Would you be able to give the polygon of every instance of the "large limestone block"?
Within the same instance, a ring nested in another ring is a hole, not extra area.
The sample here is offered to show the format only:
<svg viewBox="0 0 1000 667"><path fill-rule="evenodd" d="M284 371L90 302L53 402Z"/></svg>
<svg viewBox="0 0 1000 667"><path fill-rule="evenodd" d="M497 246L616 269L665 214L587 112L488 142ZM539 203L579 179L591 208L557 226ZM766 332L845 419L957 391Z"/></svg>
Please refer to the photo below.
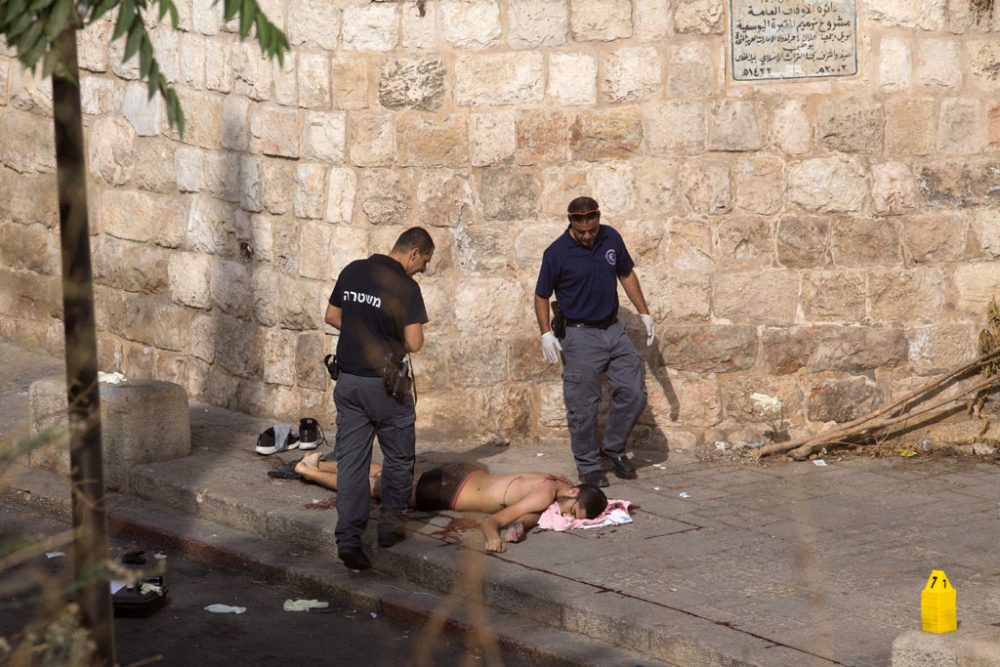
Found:
<svg viewBox="0 0 1000 667"><path fill-rule="evenodd" d="M674 45L670 46L666 93L669 98L680 99L696 97L709 97L715 94L718 86L715 63L707 45L697 43Z"/></svg>
<svg viewBox="0 0 1000 667"><path fill-rule="evenodd" d="M948 154L973 154L981 152L986 148L988 141L985 113L978 98L949 98L941 101L939 120L938 148L940 152Z"/></svg>
<svg viewBox="0 0 1000 667"><path fill-rule="evenodd" d="M328 51L336 50L340 33L340 25L341 11L333 2L322 0L292 0L288 3L287 28L287 34L290 44L294 46L305 44L316 46Z"/></svg>
<svg viewBox="0 0 1000 667"><path fill-rule="evenodd" d="M787 154L794 155L808 152L812 145L812 124L801 100L790 99L782 102L772 112L770 134L775 145Z"/></svg>
<svg viewBox="0 0 1000 667"><path fill-rule="evenodd" d="M95 121L90 130L88 144L88 165L91 175L96 176L109 185L123 185L129 180L136 161L136 152L135 148L136 136L133 126L120 117L105 117Z"/></svg>
<svg viewBox="0 0 1000 667"><path fill-rule="evenodd" d="M892 268L877 268L869 271L868 280L868 296L870 307L870 316L873 322L885 324L901 323L906 324L925 324L936 320L944 308L948 305L949 291L946 286L943 269L936 267L920 267L912 269Z"/></svg>
<svg viewBox="0 0 1000 667"><path fill-rule="evenodd" d="M806 409L808 420L816 422L847 422L875 410L883 401L883 392L873 381L866 377L859 377L841 380L832 380L816 385L809 390L806 397Z"/></svg>
<svg viewBox="0 0 1000 667"><path fill-rule="evenodd" d="M647 116L645 122L645 134L649 152L656 156L695 155L704 152L707 135L705 107L701 102L676 101L665 104L655 109L653 113Z"/></svg>
<svg viewBox="0 0 1000 667"><path fill-rule="evenodd" d="M731 174L729 163L716 160L705 160L696 162L689 162L681 176L681 187L685 200L693 212L710 215L722 215L732 210L734 198Z"/></svg>
<svg viewBox="0 0 1000 667"><path fill-rule="evenodd" d="M724 99L715 106L709 118L708 145L709 150L726 151L757 151L763 146L762 136L758 122L758 113L752 101L739 99Z"/></svg>
<svg viewBox="0 0 1000 667"><path fill-rule="evenodd" d="M956 308L961 315L982 317L994 297L1000 296L1000 265L995 262L985 262L958 266L954 271L953 277L956 293Z"/></svg>
<svg viewBox="0 0 1000 667"><path fill-rule="evenodd" d="M817 137L820 143L830 149L849 153L876 154L881 151L884 121L884 116L881 104L872 96L852 96L847 98L830 97L821 103L817 121Z"/></svg>
<svg viewBox="0 0 1000 667"><path fill-rule="evenodd" d="M735 199L736 207L747 212L770 215L779 211L783 204L785 189L784 164L779 158L759 157L742 161L733 166L732 172L735 188Z"/></svg>
<svg viewBox="0 0 1000 667"><path fill-rule="evenodd" d="M969 227L969 221L965 216L955 213L917 215L901 219L901 243L907 263L920 264L929 263L936 264L957 262L965 258Z"/></svg>
<svg viewBox="0 0 1000 667"><path fill-rule="evenodd" d="M910 28L918 28L929 31L942 30L945 26L948 0L882 0L879 2L866 5L866 12L869 19L877 24Z"/></svg>
<svg viewBox="0 0 1000 667"><path fill-rule="evenodd" d="M858 373L899 366L907 361L908 342L903 332L897 329L854 326L813 326L809 327L764 327L761 336L765 367L770 375L792 374L803 368L812 372L835 371Z"/></svg>
<svg viewBox="0 0 1000 667"><path fill-rule="evenodd" d="M920 375L936 375L967 362L977 356L976 340L979 328L966 324L935 324L907 330L906 334L909 341L909 360L915 372Z"/></svg>
<svg viewBox="0 0 1000 667"><path fill-rule="evenodd" d="M381 169L366 170L362 183L360 197L361 207L372 225L398 225L406 223L409 219L412 206L411 181L414 176L410 170L405 171Z"/></svg>
<svg viewBox="0 0 1000 667"><path fill-rule="evenodd" d="M368 4L352 5L345 8L342 15L343 27L343 49L351 51L368 51L381 52L393 50L398 42L398 6L394 3L366 3Z"/></svg>
<svg viewBox="0 0 1000 667"><path fill-rule="evenodd" d="M622 215L632 210L635 202L635 177L634 170L631 164L623 161L594 163L588 170L587 181L591 195L600 203L602 211L608 216Z"/></svg>
<svg viewBox="0 0 1000 667"><path fill-rule="evenodd" d="M630 37L633 31L632 14L632 3L628 0L570 0L571 32L574 41L613 41Z"/></svg>
<svg viewBox="0 0 1000 667"><path fill-rule="evenodd" d="M368 90L367 61L362 58L335 58L331 65L331 77L332 99L335 108L348 110L368 108Z"/></svg>
<svg viewBox="0 0 1000 667"><path fill-rule="evenodd" d="M836 157L834 158L816 158L793 164L789 167L789 198L795 203L810 211L838 212L848 212L857 211L861 208L868 190L864 168L858 162L846 158Z"/></svg>
<svg viewBox="0 0 1000 667"><path fill-rule="evenodd" d="M251 148L253 152L277 157L294 158L300 157L299 145L301 117L298 111L275 106L260 106L252 112L250 123Z"/></svg>
<svg viewBox="0 0 1000 667"><path fill-rule="evenodd" d="M442 37L453 47L463 49L486 48L497 43L501 34L500 11L498 0L442 0L438 9L441 16Z"/></svg>
<svg viewBox="0 0 1000 667"><path fill-rule="evenodd" d="M101 194L101 207L100 211L101 223L105 232L118 238L136 241L151 242L168 247L178 247L183 241L185 234L184 230L187 213L184 201L174 197L163 196L139 191L109 190Z"/></svg>
<svg viewBox="0 0 1000 667"><path fill-rule="evenodd" d="M330 168L326 199L326 208L324 219L330 222L351 222L356 198L357 186L356 176L353 170L344 168Z"/></svg>
<svg viewBox="0 0 1000 667"><path fill-rule="evenodd" d="M293 203L293 209L296 217L314 219L322 218L326 207L325 197L328 185L327 168L321 164L302 163L297 166L295 178L295 191Z"/></svg>
<svg viewBox="0 0 1000 667"><path fill-rule="evenodd" d="M454 113L442 117L416 116L399 116L396 124L398 160L402 166L436 167L456 167L465 166L468 161L468 129L465 114Z"/></svg>
<svg viewBox="0 0 1000 667"><path fill-rule="evenodd" d="M581 112L570 129L570 145L575 160L597 161L607 159L626 159L634 156L641 151L643 136L642 117L636 109L626 109L594 110Z"/></svg>
<svg viewBox="0 0 1000 667"><path fill-rule="evenodd" d="M543 100L545 88L545 66L543 53L538 52L516 52L512 53L479 54L460 57L455 64L455 100L460 106L484 106L538 103Z"/></svg>
<svg viewBox="0 0 1000 667"><path fill-rule="evenodd" d="M653 46L633 46L620 48L602 58L600 88L604 98L612 103L635 102L653 98L659 91L662 85L662 75L663 65L658 50Z"/></svg>
<svg viewBox="0 0 1000 667"><path fill-rule="evenodd" d="M678 0L674 14L674 31L683 34L717 34L722 33L725 13L723 0Z"/></svg>
<svg viewBox="0 0 1000 667"><path fill-rule="evenodd" d="M331 101L331 69L329 57L324 54L312 54L300 53L298 57L296 73L296 78L298 93L298 102L300 106L305 108L328 109Z"/></svg>
<svg viewBox="0 0 1000 667"><path fill-rule="evenodd" d="M669 0L635 0L633 7L634 28L633 37L640 41L660 41L672 33L672 17Z"/></svg>
<svg viewBox="0 0 1000 667"><path fill-rule="evenodd" d="M417 188L416 199L418 210L417 217L430 225L448 227L473 224L480 218L478 208L473 192L470 175L458 171L446 170L427 170L422 174Z"/></svg>
<svg viewBox="0 0 1000 667"><path fill-rule="evenodd" d="M437 28L437 19L438 7L437 3L416 2L415 0L406 0L401 3L401 44L405 49L432 50L437 47L439 34Z"/></svg>
<svg viewBox="0 0 1000 667"><path fill-rule="evenodd" d="M777 224L776 241L777 259L779 264L788 268L818 268L826 266L830 260L830 221L823 217L795 216L782 218Z"/></svg>
<svg viewBox="0 0 1000 667"><path fill-rule="evenodd" d="M872 179L871 190L872 204L876 213L887 215L897 214L916 207L917 203L917 191L913 175L906 164L902 162L889 162L872 165Z"/></svg>
<svg viewBox="0 0 1000 667"><path fill-rule="evenodd" d="M594 55L585 53L551 53L549 57L549 73L547 93L561 106L593 105L596 101L597 79L598 64Z"/></svg>
<svg viewBox="0 0 1000 667"><path fill-rule="evenodd" d="M468 116L470 160L473 166L486 166L507 161L511 159L516 149L515 121L513 112L497 112L495 113L473 113Z"/></svg>
<svg viewBox="0 0 1000 667"><path fill-rule="evenodd" d="M835 264L842 267L891 266L900 264L902 258L899 237L899 223L892 220L880 219L851 218L835 218L832 223L832 234L831 253Z"/></svg>
<svg viewBox="0 0 1000 667"><path fill-rule="evenodd" d="M764 270L717 273L713 276L712 289L713 311L716 317L735 323L757 323L790 324L795 321L798 304L799 286L799 276L797 272L785 270Z"/></svg>
<svg viewBox="0 0 1000 667"><path fill-rule="evenodd" d="M187 394L181 386L168 382L149 380L132 380L119 384L100 383L101 423L101 442L104 464L105 483L110 488L122 491L128 491L130 470L133 466L169 460L189 455L191 449L189 412ZM38 380L29 387L29 415L31 435L36 437L43 433L65 433L68 426L65 381L61 379ZM69 449L63 436L50 445L34 450L29 455L29 464L68 475L70 468Z"/></svg>
<svg viewBox="0 0 1000 667"><path fill-rule="evenodd" d="M962 84L961 54L958 42L948 39L926 39L918 42L915 76L916 83L923 86L935 88L956 88Z"/></svg>
<svg viewBox="0 0 1000 667"><path fill-rule="evenodd" d="M391 165L395 158L396 145L395 140L396 135L392 116L387 114L353 113L349 118L353 136L350 146L350 156L352 164L362 167L385 166Z"/></svg>
<svg viewBox="0 0 1000 667"><path fill-rule="evenodd" d="M164 115L162 98L159 94L149 99L146 83L134 82L129 84L126 88L123 100L123 115L133 126L137 135L142 136L154 136L160 133Z"/></svg>
<svg viewBox="0 0 1000 667"><path fill-rule="evenodd" d="M756 360L758 341L755 326L739 326L685 325L668 327L664 333L661 348L669 368L679 370L703 373L724 373L747 370L753 366Z"/></svg>
<svg viewBox="0 0 1000 667"><path fill-rule="evenodd" d="M976 40L966 44L970 56L969 62L973 80L980 89L994 93L1000 90L1000 71L998 71L998 63L1000 63L1000 47L994 39Z"/></svg>
<svg viewBox="0 0 1000 667"><path fill-rule="evenodd" d="M0 264L8 269L18 269L50 275L58 275L61 270L60 244L57 232L39 224L2 224L0 228ZM124 253L119 253L114 258L98 256L95 238L94 258L95 280L99 280L98 270L106 267L97 265L100 260L106 260L111 266L106 268L119 268L115 263L125 260ZM136 281L135 286L142 285L153 287L154 282ZM128 263L123 263L120 268L125 271L128 267ZM152 267L147 267L152 274L157 270ZM107 239L112 237L97 237Z"/></svg>
<svg viewBox="0 0 1000 667"><path fill-rule="evenodd" d="M535 48L560 45L566 42L569 20L569 7L564 0L510 0L508 4L508 44L514 48Z"/></svg>
<svg viewBox="0 0 1000 667"><path fill-rule="evenodd" d="M569 122L565 114L558 111L526 111L518 115L515 122L516 143L515 156L516 162L521 165L549 164L566 162L569 158Z"/></svg>
<svg viewBox="0 0 1000 667"><path fill-rule="evenodd" d="M912 69L911 53L908 41L892 38L886 38L881 41L880 45L878 67L878 82L881 89L888 91L899 91L906 90L910 85Z"/></svg>
<svg viewBox="0 0 1000 667"><path fill-rule="evenodd" d="M725 217L719 224L716 231L717 243L716 257L718 264L728 270L769 268L774 262L774 241L771 221L762 217Z"/></svg>
<svg viewBox="0 0 1000 667"><path fill-rule="evenodd" d="M18 173L27 173L33 171L46 172L53 171L55 166L55 152L51 122L42 117L20 110L5 107L0 110L0 136L4 137L0 144L0 162Z"/></svg>
<svg viewBox="0 0 1000 667"><path fill-rule="evenodd" d="M499 167L487 169L482 172L480 184L480 198L485 216L490 219L511 220L530 218L538 211L540 186L532 172Z"/></svg>
<svg viewBox="0 0 1000 667"><path fill-rule="evenodd" d="M345 155L346 137L346 114L339 112L332 113L317 111L310 111L305 114L303 123L302 138L302 159L317 160L327 164L338 165L343 164Z"/></svg>
<svg viewBox="0 0 1000 667"><path fill-rule="evenodd" d="M885 117L885 141L886 153L891 156L928 155L936 150L937 133L936 126L935 100L931 98L894 98L887 101Z"/></svg>
<svg viewBox="0 0 1000 667"><path fill-rule="evenodd" d="M441 58L391 59L383 65L380 72L378 87L379 100L383 107L396 110L410 108L425 111L434 111L441 107L444 98L446 69Z"/></svg>
<svg viewBox="0 0 1000 667"><path fill-rule="evenodd" d="M843 271L810 271L803 274L801 299L804 318L812 322L836 322L857 323L863 321L866 315L866 274L859 270L845 270Z"/></svg>
<svg viewBox="0 0 1000 667"><path fill-rule="evenodd" d="M528 319L531 300L516 280L504 277L483 277L464 281L458 288L454 298L455 319L459 330L464 333L485 336L492 334L503 337L518 331Z"/></svg>
<svg viewBox="0 0 1000 667"><path fill-rule="evenodd" d="M86 114L101 115L110 113L121 107L124 95L124 87L121 82L115 79L92 76L81 76L80 86L81 104L82 111ZM0 76L0 101L2 101L4 89L2 78Z"/></svg>

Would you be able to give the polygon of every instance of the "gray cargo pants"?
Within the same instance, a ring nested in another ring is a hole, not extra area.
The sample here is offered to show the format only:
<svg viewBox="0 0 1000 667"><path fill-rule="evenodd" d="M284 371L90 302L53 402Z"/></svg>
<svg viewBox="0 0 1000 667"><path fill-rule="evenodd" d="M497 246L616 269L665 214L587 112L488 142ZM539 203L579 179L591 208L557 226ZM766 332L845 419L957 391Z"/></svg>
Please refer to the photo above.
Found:
<svg viewBox="0 0 1000 667"><path fill-rule="evenodd" d="M643 380L641 357L627 336L623 323L617 322L604 330L593 328L567 327L566 336L562 342L563 372L563 390L573 455L580 475L601 469L600 452L616 456L624 454L626 441L637 419L646 405L647 396ZM601 373L605 372L612 386L612 403L603 434L603 445L599 448L597 440L597 409L601 394Z"/></svg>
<svg viewBox="0 0 1000 667"><path fill-rule="evenodd" d="M373 440L377 434L383 456L381 503L379 522L379 533L403 529L403 513L410 505L415 457L415 410L412 395L401 402L387 395L382 378L360 376L341 373L334 390L337 432L333 456L338 463L337 482L337 502L338 518L334 534L339 547L359 546L369 517L370 497L369 471L371 462Z"/></svg>

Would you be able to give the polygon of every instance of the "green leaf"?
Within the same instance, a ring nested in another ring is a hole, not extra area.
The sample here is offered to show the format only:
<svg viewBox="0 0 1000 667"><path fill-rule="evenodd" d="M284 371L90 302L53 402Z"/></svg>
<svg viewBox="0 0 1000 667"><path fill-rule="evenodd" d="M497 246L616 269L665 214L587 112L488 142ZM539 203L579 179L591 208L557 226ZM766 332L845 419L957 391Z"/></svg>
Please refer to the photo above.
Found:
<svg viewBox="0 0 1000 667"><path fill-rule="evenodd" d="M140 62L139 67L140 77L147 80L149 73L150 65L153 61L153 54L152 45L149 40L143 40L139 50Z"/></svg>
<svg viewBox="0 0 1000 667"><path fill-rule="evenodd" d="M26 4L26 0L12 0L6 4L4 11L0 15L3 18L0 21L4 25L11 23L16 18L22 15L24 12Z"/></svg>
<svg viewBox="0 0 1000 667"><path fill-rule="evenodd" d="M90 22L95 22L103 16L118 3L118 0L101 0L92 10L90 18Z"/></svg>
<svg viewBox="0 0 1000 667"><path fill-rule="evenodd" d="M256 33L257 39L261 46L261 50L266 53L268 48L267 45L272 41L272 36L270 27L263 13L258 13L255 19Z"/></svg>
<svg viewBox="0 0 1000 667"><path fill-rule="evenodd" d="M33 23L33 18L31 14L25 13L16 19L8 29L5 34L8 43L12 44L17 41L20 35L31 27Z"/></svg>
<svg viewBox="0 0 1000 667"><path fill-rule="evenodd" d="M179 23L179 18L177 6L172 2L169 3L169 8L171 19L172 28L176 30Z"/></svg>
<svg viewBox="0 0 1000 667"><path fill-rule="evenodd" d="M34 14L36 14L40 12L51 4L52 4L53 0L33 0L28 7L28 11Z"/></svg>
<svg viewBox="0 0 1000 667"><path fill-rule="evenodd" d="M122 57L122 63L128 62L136 53L144 41L148 41L143 23L140 21L135 21L130 29L123 56Z"/></svg>
<svg viewBox="0 0 1000 667"><path fill-rule="evenodd" d="M48 18L46 22L46 32L53 41L65 30L69 22L73 6L72 0L57 0L51 10Z"/></svg>
<svg viewBox="0 0 1000 667"><path fill-rule="evenodd" d="M231 19L239 10L241 0L224 0L224 19L227 21Z"/></svg>
<svg viewBox="0 0 1000 667"><path fill-rule="evenodd" d="M114 41L126 33L130 28L136 18L136 14L132 0L122 0L121 4L119 7L119 13L111 39L111 41Z"/></svg>
<svg viewBox="0 0 1000 667"><path fill-rule="evenodd" d="M245 39L248 34L253 23L257 8L256 3L252 0L242 0L242 4L240 13L239 32L241 38Z"/></svg>

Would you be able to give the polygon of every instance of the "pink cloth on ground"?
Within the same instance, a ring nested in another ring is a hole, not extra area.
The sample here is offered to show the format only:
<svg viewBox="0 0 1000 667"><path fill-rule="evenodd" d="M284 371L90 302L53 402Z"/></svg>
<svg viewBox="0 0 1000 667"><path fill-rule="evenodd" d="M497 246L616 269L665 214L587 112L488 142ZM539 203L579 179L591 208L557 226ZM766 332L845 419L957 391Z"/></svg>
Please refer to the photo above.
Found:
<svg viewBox="0 0 1000 667"><path fill-rule="evenodd" d="M584 528L605 525L617 525L628 521L614 520L614 516L621 516L624 511L626 518L632 503L625 500L609 500L606 508L602 514L593 519L576 519L563 516L557 502L552 503L539 518L538 527L544 529L559 531L564 531L576 528Z"/></svg>

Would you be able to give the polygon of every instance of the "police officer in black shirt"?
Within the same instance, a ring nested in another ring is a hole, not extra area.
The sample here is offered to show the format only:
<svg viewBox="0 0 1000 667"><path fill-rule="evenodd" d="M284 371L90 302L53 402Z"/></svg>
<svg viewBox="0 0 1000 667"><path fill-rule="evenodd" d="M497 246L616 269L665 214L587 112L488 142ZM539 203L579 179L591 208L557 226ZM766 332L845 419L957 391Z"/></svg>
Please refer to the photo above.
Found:
<svg viewBox="0 0 1000 667"><path fill-rule="evenodd" d="M329 300L324 321L340 331L335 360L340 371L334 391L337 431L335 448L331 456L337 461L338 519L335 531L339 557L348 568L362 570L372 566L361 546L361 537L368 520L370 491L369 472L374 436L378 437L383 456L381 504L378 531L379 547L391 547L406 537L402 514L410 502L415 453L415 406L410 391L395 397L388 392L385 376L396 372L407 353L419 351L424 341L422 325L428 320L420 288L411 276L423 271L433 256L434 244L426 229L414 226L401 234L388 256L379 254L350 263L341 271Z"/></svg>

